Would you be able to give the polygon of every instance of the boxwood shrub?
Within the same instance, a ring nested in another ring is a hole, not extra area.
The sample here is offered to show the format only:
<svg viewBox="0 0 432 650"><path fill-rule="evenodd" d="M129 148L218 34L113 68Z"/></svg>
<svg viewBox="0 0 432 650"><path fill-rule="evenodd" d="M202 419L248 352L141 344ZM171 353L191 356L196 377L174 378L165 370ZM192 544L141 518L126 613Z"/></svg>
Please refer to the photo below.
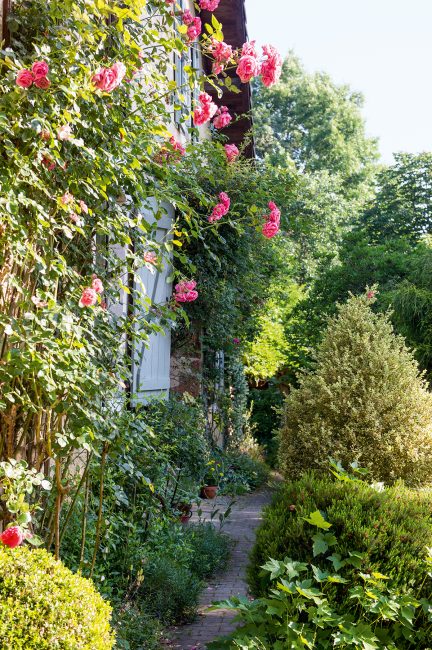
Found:
<svg viewBox="0 0 432 650"><path fill-rule="evenodd" d="M46 551L41 549L33 550L27 547L21 547L13 549L2 547L0 551L0 631L1 647L5 650L51 650L55 648L66 650L110 650L114 643L114 636L110 629L111 607L99 594L91 581L73 573Z"/></svg>
<svg viewBox="0 0 432 650"><path fill-rule="evenodd" d="M305 520L312 511L320 510L332 525L330 530L338 539L338 553L346 558L351 550L367 554L361 569L366 573L377 570L390 577L394 586L402 588L412 587L416 596L430 597L432 582L430 576L425 580L424 556L426 546L432 546L432 519L431 500L432 494L429 490L417 491L408 489L401 483L380 491L363 482L347 482L333 480L323 474L308 473L297 481L283 485L265 511L263 521L257 533L256 542L251 554L248 577L252 593L263 596L268 585L268 578L263 575L260 568L269 558L281 559L287 556L299 561L311 562L320 567L328 566L328 561L321 555L315 558L313 552L313 542L310 537L310 526Z"/></svg>

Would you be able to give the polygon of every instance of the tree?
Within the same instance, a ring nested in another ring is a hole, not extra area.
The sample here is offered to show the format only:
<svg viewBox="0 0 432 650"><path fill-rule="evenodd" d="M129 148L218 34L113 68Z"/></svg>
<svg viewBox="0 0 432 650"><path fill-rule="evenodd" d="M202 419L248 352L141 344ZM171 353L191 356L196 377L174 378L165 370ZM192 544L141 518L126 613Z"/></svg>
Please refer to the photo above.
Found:
<svg viewBox="0 0 432 650"><path fill-rule="evenodd" d="M346 464L355 460L370 470L372 478L390 483L400 478L411 484L421 484L432 477L432 396L426 389L425 382L411 353L406 347L403 338L394 334L388 315L374 313L370 307L373 300L372 293L350 298L347 303L339 307L337 315L330 320L325 336L318 349L315 369L302 375L299 389L294 389L286 400L284 424L281 433L280 462L286 477L293 478L299 476L305 469L326 468L330 455Z"/></svg>
<svg viewBox="0 0 432 650"><path fill-rule="evenodd" d="M405 236L417 241L422 235L432 232L432 153L424 153L419 155L400 153L395 155L395 164L381 172L378 177L378 190L372 205L365 213L361 221L373 242L381 242L387 239Z"/></svg>
<svg viewBox="0 0 432 650"><path fill-rule="evenodd" d="M353 92L347 85L337 86L326 73L308 74L297 57L291 52L284 62L280 83L268 90L261 85L255 84L254 100L255 110L254 118L256 144L258 155L277 165L284 166L294 163L298 169L307 172L327 170L334 174L340 174L347 185L357 186L369 172L370 166L377 158L377 140L366 137L364 119L361 114L363 99L359 93Z"/></svg>

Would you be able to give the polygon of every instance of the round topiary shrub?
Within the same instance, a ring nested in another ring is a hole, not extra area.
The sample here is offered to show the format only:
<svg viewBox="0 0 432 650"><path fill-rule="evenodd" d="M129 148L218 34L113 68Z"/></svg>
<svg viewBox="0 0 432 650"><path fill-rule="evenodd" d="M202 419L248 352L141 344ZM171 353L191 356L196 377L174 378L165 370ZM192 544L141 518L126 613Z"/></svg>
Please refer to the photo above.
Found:
<svg viewBox="0 0 432 650"><path fill-rule="evenodd" d="M431 492L411 490L399 483L380 492L363 482L352 482L338 481L317 473L308 473L297 481L285 484L276 495L271 505L266 508L263 521L257 532L256 542L251 554L248 576L250 586L254 594L263 596L268 585L268 579L262 575L261 566L270 558L281 559L288 557L298 561L310 562L323 569L328 569L329 561L325 558L336 549L331 546L326 554L314 557L314 541L310 538L316 531L304 520L313 512L320 510L331 525L330 531L337 538L337 552L344 560L351 551L364 553L366 557L359 568L365 573L379 571L389 577L393 586L403 588L412 588L416 597L430 597L432 582L430 577L425 578L427 570L425 565L426 547L432 546L432 527Z"/></svg>
<svg viewBox="0 0 432 650"><path fill-rule="evenodd" d="M63 650L110 650L114 644L114 636L110 629L111 607L96 590L92 582L72 572L45 550L20 547L13 549L0 547L0 630L1 648L5 650L52 650L56 648Z"/></svg>
<svg viewBox="0 0 432 650"><path fill-rule="evenodd" d="M374 314L369 305L374 299L371 290L367 295L352 297L344 304L339 306L338 316L330 320L326 334L318 350L315 370L302 375L299 389L294 389L286 400L283 426L281 431L279 456L281 469L289 479L297 478L306 470L326 467L330 455L346 465L355 460L363 467L368 468L373 479L389 484L400 478L410 485L417 485L432 481L432 396L419 372L417 363L401 337L395 335L387 314Z"/></svg>

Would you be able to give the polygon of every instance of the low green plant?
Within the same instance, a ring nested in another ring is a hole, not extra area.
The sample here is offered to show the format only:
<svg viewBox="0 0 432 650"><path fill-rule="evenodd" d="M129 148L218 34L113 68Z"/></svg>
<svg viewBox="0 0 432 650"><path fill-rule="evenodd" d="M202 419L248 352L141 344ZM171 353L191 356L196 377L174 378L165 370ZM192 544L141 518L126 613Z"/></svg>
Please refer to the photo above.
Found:
<svg viewBox="0 0 432 650"><path fill-rule="evenodd" d="M138 602L148 613L157 618L164 624L178 623L191 621L195 616L202 585L201 579L185 567L162 554L151 559L148 565L144 566L143 571L144 577L141 585L137 593Z"/></svg>
<svg viewBox="0 0 432 650"><path fill-rule="evenodd" d="M187 527L185 531L186 537L192 549L189 564L189 569L201 579L210 578L223 568L226 564L230 553L230 540L226 535L220 532L210 523L196 524Z"/></svg>
<svg viewBox="0 0 432 650"><path fill-rule="evenodd" d="M227 452L224 458L224 472L220 482L219 494L243 494L254 490L262 486L269 479L269 470L265 463L258 459L253 458L247 454L236 452Z"/></svg>
<svg viewBox="0 0 432 650"><path fill-rule="evenodd" d="M366 573L380 570L391 578L394 585L399 588L412 588L423 596L428 597L431 591L432 583L428 577L425 581L422 558L425 546L432 546L431 493L425 490L420 491L410 490L400 483L388 488L377 486L373 487L361 480L352 480L346 475L341 475L338 480L317 472L307 474L297 481L284 484L276 494L271 505L266 508L262 524L257 531L256 542L251 554L248 570L249 583L253 593L261 595L266 592L268 585L268 574L262 575L260 567L270 557L278 558L288 556L302 562L313 562L316 551L324 542L319 534L315 540L311 539L306 519L311 511L321 511L332 523L332 531L337 537L341 554L345 557L352 548L362 553L362 570ZM320 568L324 569L326 562L320 555L316 561Z"/></svg>
<svg viewBox="0 0 432 650"><path fill-rule="evenodd" d="M162 637L163 636L161 624L156 618L152 617L144 610L139 607L137 603L127 603L115 616L116 643L115 650L160 650Z"/></svg>
<svg viewBox="0 0 432 650"><path fill-rule="evenodd" d="M315 547L314 556L322 558L323 569L315 561L303 562L287 557L282 561L270 558L262 567L270 584L265 596L251 602L246 598L234 598L218 603L214 608L237 610L240 627L228 637L208 644L208 649L275 650L295 649L326 650L332 648L359 648L363 650L399 650L411 648L422 650L429 648L432 640L432 604L426 599L421 599L410 590L398 589L387 576L379 571L364 572L360 569L366 557L356 550L349 551L344 558L336 536L331 532L332 524L317 510L304 517L310 532L311 524L319 531L310 537ZM423 578L431 577L432 554L430 549L429 554L422 562ZM316 545L316 538L327 540L320 545Z"/></svg>
<svg viewBox="0 0 432 650"><path fill-rule="evenodd" d="M0 547L0 632L1 646L3 650L52 650L52 648L63 648L67 650L110 650L114 644L114 635L110 629L111 607L97 592L91 581L73 573L45 550L22 547L11 549Z"/></svg>

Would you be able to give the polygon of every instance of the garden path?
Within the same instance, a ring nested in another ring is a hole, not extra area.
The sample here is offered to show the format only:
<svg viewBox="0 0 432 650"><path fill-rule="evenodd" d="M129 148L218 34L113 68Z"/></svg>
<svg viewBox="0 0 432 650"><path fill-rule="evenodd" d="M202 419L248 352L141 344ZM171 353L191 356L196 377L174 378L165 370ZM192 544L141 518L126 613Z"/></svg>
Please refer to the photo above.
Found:
<svg viewBox="0 0 432 650"><path fill-rule="evenodd" d="M201 596L198 617L195 622L181 627L176 630L171 647L177 650L201 650L206 647L206 643L232 631L235 627L232 621L235 613L225 610L205 611L213 602L223 600L232 596L247 595L246 570L249 554L255 538L255 531L262 518L262 508L270 501L272 492L270 488L263 488L253 493L237 497L230 516L224 524L223 531L233 539L234 547L226 571L210 581ZM231 499L227 497L218 497L215 501L203 501L203 513L202 518L209 520L213 507L220 508L220 512L224 512ZM197 520L195 513L191 521Z"/></svg>

